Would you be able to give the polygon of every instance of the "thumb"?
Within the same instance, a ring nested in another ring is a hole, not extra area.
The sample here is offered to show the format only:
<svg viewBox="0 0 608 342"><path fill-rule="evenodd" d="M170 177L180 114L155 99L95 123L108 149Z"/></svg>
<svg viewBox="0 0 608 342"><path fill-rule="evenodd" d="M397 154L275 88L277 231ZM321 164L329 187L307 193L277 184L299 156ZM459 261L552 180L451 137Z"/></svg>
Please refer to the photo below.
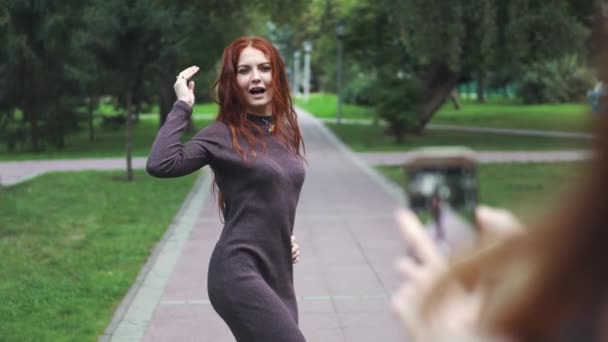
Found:
<svg viewBox="0 0 608 342"><path fill-rule="evenodd" d="M481 231L485 233L488 233L497 237L504 236L508 236L517 233L523 232L524 230L522 223L509 211L504 209L494 208L482 205L481 205L476 208L475 213L477 222Z"/></svg>
<svg viewBox="0 0 608 342"><path fill-rule="evenodd" d="M194 90L195 84L195 82L193 81L189 81L188 86L188 87L190 90Z"/></svg>

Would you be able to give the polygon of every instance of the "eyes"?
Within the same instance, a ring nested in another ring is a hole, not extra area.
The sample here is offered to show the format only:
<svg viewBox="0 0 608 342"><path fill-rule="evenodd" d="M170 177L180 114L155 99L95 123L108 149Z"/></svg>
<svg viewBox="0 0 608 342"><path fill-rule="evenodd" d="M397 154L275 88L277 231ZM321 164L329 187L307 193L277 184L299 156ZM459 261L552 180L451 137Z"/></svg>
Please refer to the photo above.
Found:
<svg viewBox="0 0 608 342"><path fill-rule="evenodd" d="M239 75L246 75L250 73L251 69L251 67L247 66L240 66L237 71ZM271 65L269 64L262 64L258 66L258 70L262 73L267 73L271 71Z"/></svg>

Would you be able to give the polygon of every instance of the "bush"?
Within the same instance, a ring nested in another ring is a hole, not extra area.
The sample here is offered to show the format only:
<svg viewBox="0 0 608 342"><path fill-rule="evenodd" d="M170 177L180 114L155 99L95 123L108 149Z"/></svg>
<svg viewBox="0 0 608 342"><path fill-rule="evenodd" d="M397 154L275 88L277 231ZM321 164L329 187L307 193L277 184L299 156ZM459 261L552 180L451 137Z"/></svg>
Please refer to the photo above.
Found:
<svg viewBox="0 0 608 342"><path fill-rule="evenodd" d="M421 101L423 93L423 88L421 82L416 78L412 76L400 77L397 75L386 77L380 77L374 84L373 100L376 104L377 113L379 117L387 121L390 134L394 136L397 142L401 142L407 132L412 132L416 130L419 121L418 114L418 106Z"/></svg>
<svg viewBox="0 0 608 342"><path fill-rule="evenodd" d="M374 79L369 77L359 76L353 80L349 81L343 90L343 96L345 103L356 105L369 106L373 106L373 87Z"/></svg>
<svg viewBox="0 0 608 342"><path fill-rule="evenodd" d="M590 70L582 65L576 56L569 56L564 58L547 62L533 64L527 70L518 88L517 93L518 97L526 104L575 102L584 101L587 92L593 85L593 76Z"/></svg>

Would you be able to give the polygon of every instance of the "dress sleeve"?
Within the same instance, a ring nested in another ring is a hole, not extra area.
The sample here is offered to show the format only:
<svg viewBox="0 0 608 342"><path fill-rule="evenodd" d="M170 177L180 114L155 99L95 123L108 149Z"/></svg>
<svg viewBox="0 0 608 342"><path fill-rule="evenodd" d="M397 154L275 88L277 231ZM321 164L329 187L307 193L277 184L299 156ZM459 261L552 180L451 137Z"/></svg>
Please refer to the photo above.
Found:
<svg viewBox="0 0 608 342"><path fill-rule="evenodd" d="M212 162L213 156L217 151L220 143L213 131L217 131L217 125L214 124L202 130L188 142L184 144L181 143L180 139L188 123L188 120L192 113L192 108L183 101L177 101L168 115L165 123L159 131L153 144L147 160L146 169L149 174L155 177L167 178L172 177L177 177L189 174Z"/></svg>

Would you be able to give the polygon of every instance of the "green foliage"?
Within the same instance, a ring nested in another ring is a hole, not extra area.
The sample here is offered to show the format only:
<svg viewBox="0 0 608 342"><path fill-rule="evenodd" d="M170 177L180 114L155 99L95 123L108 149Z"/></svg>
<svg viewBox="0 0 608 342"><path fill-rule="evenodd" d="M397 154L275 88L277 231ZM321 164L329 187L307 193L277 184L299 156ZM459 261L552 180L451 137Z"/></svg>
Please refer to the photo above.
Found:
<svg viewBox="0 0 608 342"><path fill-rule="evenodd" d="M558 103L584 101L587 91L593 86L594 78L592 72L581 64L580 59L573 55L552 61L535 63L529 66L517 90L518 97L526 104L539 103Z"/></svg>
<svg viewBox="0 0 608 342"><path fill-rule="evenodd" d="M113 97L121 115L125 115L126 99L131 97L135 112L158 100L160 111L166 114L174 100L172 85L176 74L184 67L195 64L201 67L201 72L197 79L198 89L205 89L215 76L215 68L224 47L237 36L247 33L256 34L268 16L275 16L279 22L285 22L294 17L306 2L301 0L289 1L198 1L194 0L153 2L140 0L119 1L115 0L58 1L54 2L3 0L0 12L0 138L5 145L36 151L63 146L66 135L79 128L79 124L92 117L85 108L94 107L99 98L109 95ZM25 142L15 145L12 136L18 131L24 132ZM10 117L16 109L25 114L18 119ZM199 99L203 99L205 90L199 92ZM17 120L9 126L6 122Z"/></svg>
<svg viewBox="0 0 608 342"><path fill-rule="evenodd" d="M436 63L447 64L453 71L462 69L462 60L464 41L467 36L467 27L464 22L466 16L465 9L465 1L417 0L409 0L401 1L395 0L390 2L396 16L399 16L399 29L403 30L409 50L423 63L431 65ZM467 54L472 52L466 50Z"/></svg>
<svg viewBox="0 0 608 342"><path fill-rule="evenodd" d="M415 130L419 123L417 110L423 94L423 88L419 80L412 75L407 75L400 72L395 74L385 73L384 76L378 78L374 84L374 92L373 97L376 105L378 116L383 119L388 123L388 130L393 136L398 143L402 141L406 133Z"/></svg>
<svg viewBox="0 0 608 342"><path fill-rule="evenodd" d="M519 64L525 68L530 64L556 59L575 53L580 53L583 49L590 33L581 20L572 14L574 5L565 0L558 0L549 2L542 0L516 0L505 2L505 9L508 19L502 33L505 45L499 48L501 53L505 53L507 58L511 59L510 65Z"/></svg>
<svg viewBox="0 0 608 342"><path fill-rule="evenodd" d="M486 0L464 0L454 1L430 0L410 0L400 1L394 0L391 5L393 12L400 16L401 28L405 33L409 51L424 64L447 64L452 71L467 74L478 70L515 68L519 65L558 57L580 51L584 45L589 33L579 18L571 14L573 5L565 0L557 0L549 2L541 0L518 0L508 1Z"/></svg>
<svg viewBox="0 0 608 342"><path fill-rule="evenodd" d="M525 63L563 56L582 49L589 34L581 22L581 13L572 14L572 1L558 0L550 3L538 0L518 0L511 2L492 0L464 0L454 1L432 0L385 0L373 1L360 0L356 1L326 1L323 6L315 1L323 30L316 30L315 57L321 67L313 72L321 73L319 84L322 90L334 88L336 47L335 24L342 18L347 29L344 38L345 73L343 94L347 103L355 104L378 105L377 112L387 117L396 126L388 132L402 135L404 131L426 123L449 92L444 89L460 80L468 80L484 74L486 82L501 86L515 80L523 73ZM417 80L415 86L394 84L384 69L391 68L393 74L406 74ZM381 78L383 82L375 82L376 78ZM419 121L415 120L414 113L419 117ZM417 97L418 103L411 102Z"/></svg>
<svg viewBox="0 0 608 342"><path fill-rule="evenodd" d="M374 90L375 85L372 78L368 74L364 74L354 78L344 87L342 94L345 102L350 104L364 106L370 106L374 105Z"/></svg>
<svg viewBox="0 0 608 342"><path fill-rule="evenodd" d="M45 2L17 1L4 1L0 15L0 55L2 59L0 66L0 116L10 117L16 109L23 113L19 123L11 123L18 127L24 139L22 146L28 150L40 151L47 145L62 147L64 136L76 128L80 115L72 105L80 100L76 95L77 83L66 71L76 63L76 56L70 35L82 21L82 3L77 1ZM7 145L12 146L11 136L16 132L5 126L0 133ZM14 121L14 116L3 120ZM71 110L65 110L68 103Z"/></svg>

